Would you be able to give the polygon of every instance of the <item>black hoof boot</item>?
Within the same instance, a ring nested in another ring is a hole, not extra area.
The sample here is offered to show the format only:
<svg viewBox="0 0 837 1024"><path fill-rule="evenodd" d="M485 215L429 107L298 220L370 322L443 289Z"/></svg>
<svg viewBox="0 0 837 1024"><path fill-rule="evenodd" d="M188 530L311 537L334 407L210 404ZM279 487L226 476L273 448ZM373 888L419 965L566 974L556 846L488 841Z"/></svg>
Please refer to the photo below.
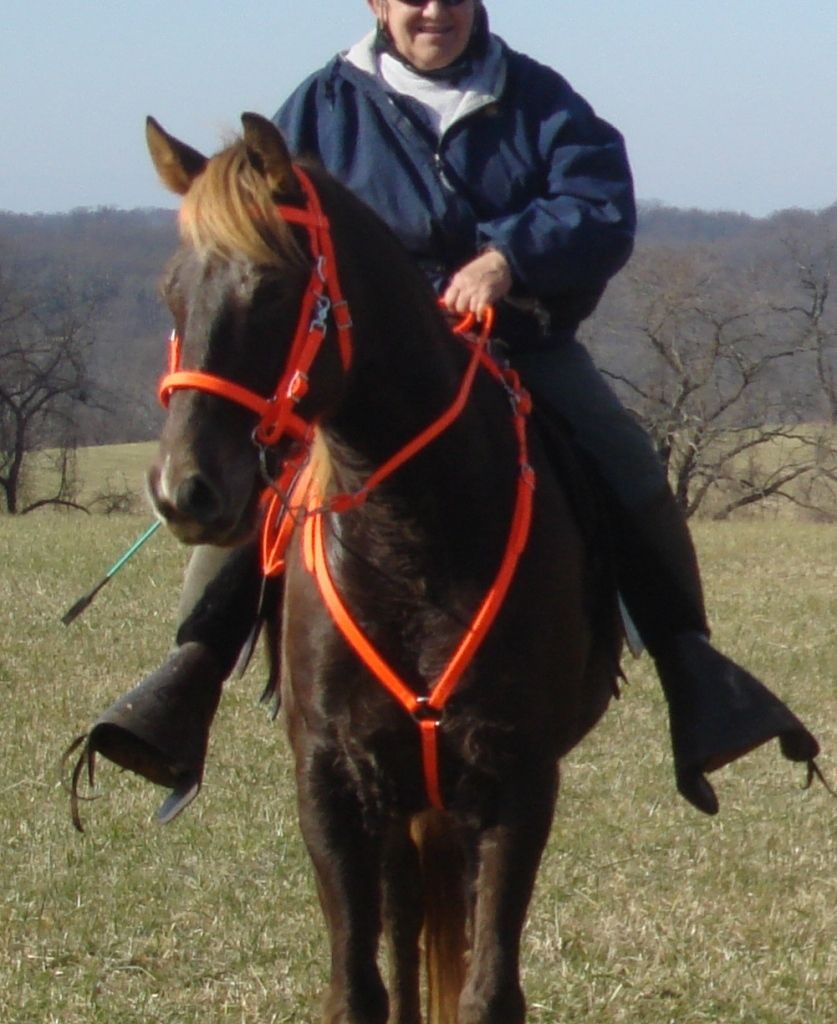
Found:
<svg viewBox="0 0 837 1024"><path fill-rule="evenodd" d="M201 786L210 726L218 706L226 673L213 652L202 643L188 642L177 648L163 666L110 706L94 724L88 734L77 739L68 754L84 743L72 780L73 823L81 830L78 812L78 783L85 764L92 786L95 755L100 754L120 766L172 791L158 811L157 819L164 823L172 820L195 798Z"/></svg>
<svg viewBox="0 0 837 1024"><path fill-rule="evenodd" d="M681 633L656 661L660 677L668 702L676 778L679 792L696 807L707 814L718 813L718 799L705 775L731 762L772 739L778 738L784 757L811 765L819 752L818 742L802 723L777 697L752 675L712 647L706 637L697 633Z"/></svg>

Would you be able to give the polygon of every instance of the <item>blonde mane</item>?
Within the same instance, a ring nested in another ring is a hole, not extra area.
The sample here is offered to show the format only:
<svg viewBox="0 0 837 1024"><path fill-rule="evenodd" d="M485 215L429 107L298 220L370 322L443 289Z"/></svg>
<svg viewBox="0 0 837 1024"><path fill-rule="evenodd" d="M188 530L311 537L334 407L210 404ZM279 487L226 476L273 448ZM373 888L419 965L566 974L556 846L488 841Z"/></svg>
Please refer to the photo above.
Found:
<svg viewBox="0 0 837 1024"><path fill-rule="evenodd" d="M244 143L239 140L211 158L202 172L194 181L183 200L179 216L180 238L203 255L216 254L228 259L239 254L260 265L302 267L305 263L304 255L287 225L276 212L275 203L262 177L250 164Z"/></svg>

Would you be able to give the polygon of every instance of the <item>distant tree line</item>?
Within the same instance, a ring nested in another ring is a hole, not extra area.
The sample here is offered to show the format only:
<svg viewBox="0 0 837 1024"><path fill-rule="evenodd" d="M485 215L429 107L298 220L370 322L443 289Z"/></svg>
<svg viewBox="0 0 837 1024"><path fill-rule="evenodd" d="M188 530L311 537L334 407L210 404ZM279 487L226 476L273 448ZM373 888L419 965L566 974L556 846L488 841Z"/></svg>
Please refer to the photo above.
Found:
<svg viewBox="0 0 837 1024"><path fill-rule="evenodd" d="M11 513L28 511L46 504L74 504L79 487L73 455L79 446L145 440L153 437L161 421L153 387L164 362L168 320L159 300L157 282L176 241L174 213L160 210L126 212L105 209L76 211L65 215L16 215L0 212L0 508Z"/></svg>
<svg viewBox="0 0 837 1024"><path fill-rule="evenodd" d="M583 326L583 337L625 401L650 430L684 510L722 518L764 502L790 501L817 517L837 519L837 298L830 287L837 267L837 204L818 214L792 210L761 220L738 214L680 210L649 203L642 207L637 251L626 269L612 283L598 312ZM154 438L162 421L154 390L164 363L169 319L158 298L158 281L176 243L175 214L166 210L119 211L106 208L59 215L0 215L0 506L17 513L48 503L73 503L77 491L73 454L78 446ZM48 451L53 471L34 480L27 473L27 456Z"/></svg>

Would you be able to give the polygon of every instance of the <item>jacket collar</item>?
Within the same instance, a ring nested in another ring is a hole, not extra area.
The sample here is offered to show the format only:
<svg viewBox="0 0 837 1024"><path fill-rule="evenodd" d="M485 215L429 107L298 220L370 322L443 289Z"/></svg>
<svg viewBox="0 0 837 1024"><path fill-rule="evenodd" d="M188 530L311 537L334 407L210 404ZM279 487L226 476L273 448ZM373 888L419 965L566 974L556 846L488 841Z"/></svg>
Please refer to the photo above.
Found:
<svg viewBox="0 0 837 1024"><path fill-rule="evenodd" d="M344 60L373 77L377 75L378 54L375 47L376 31L372 30L341 55Z"/></svg>

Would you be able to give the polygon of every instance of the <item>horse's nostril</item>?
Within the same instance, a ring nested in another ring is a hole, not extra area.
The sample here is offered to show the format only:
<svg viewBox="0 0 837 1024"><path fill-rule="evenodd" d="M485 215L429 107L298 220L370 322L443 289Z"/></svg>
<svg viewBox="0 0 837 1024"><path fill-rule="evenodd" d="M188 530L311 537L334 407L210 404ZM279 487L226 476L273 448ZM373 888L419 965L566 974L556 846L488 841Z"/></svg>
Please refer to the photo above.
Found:
<svg viewBox="0 0 837 1024"><path fill-rule="evenodd" d="M220 497L210 483L198 473L181 482L177 489L175 504L179 513L185 515L202 524L210 524L219 517L221 510L221 504Z"/></svg>

